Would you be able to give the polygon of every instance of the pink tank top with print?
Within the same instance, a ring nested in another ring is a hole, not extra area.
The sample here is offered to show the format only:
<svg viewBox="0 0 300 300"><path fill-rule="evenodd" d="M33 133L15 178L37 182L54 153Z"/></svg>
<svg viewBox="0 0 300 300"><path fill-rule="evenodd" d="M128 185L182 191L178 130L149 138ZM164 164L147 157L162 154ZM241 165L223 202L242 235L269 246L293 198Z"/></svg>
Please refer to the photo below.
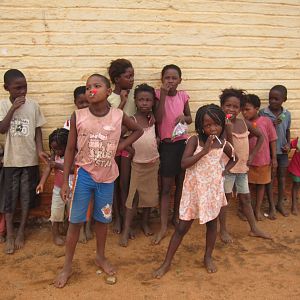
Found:
<svg viewBox="0 0 300 300"><path fill-rule="evenodd" d="M117 165L115 161L115 156L121 133L121 128L123 115L123 111L119 109L111 107L107 115L100 117L93 115L88 108L77 110L76 111L77 146L78 150L76 157L76 165L85 169L97 183L111 183L118 177L119 173Z"/></svg>
<svg viewBox="0 0 300 300"><path fill-rule="evenodd" d="M247 173L249 169L247 165L247 163L249 156L249 142L248 137L249 133L248 128L245 122L243 121L245 128L245 132L241 133L232 133L233 142L234 150L238 157L238 161L235 166L231 169L230 168L230 173Z"/></svg>

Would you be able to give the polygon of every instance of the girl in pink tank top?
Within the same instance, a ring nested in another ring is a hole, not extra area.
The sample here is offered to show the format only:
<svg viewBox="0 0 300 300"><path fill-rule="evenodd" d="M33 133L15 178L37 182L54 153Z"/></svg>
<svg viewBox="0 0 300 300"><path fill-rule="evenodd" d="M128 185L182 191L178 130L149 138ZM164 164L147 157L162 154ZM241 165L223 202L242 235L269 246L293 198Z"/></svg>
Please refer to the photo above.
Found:
<svg viewBox="0 0 300 300"><path fill-rule="evenodd" d="M234 167L226 174L224 186L226 197L228 202L231 198L234 185L235 185L242 211L245 216L246 217L250 227L250 235L253 236L265 238L270 238L270 236L262 231L257 227L252 207L248 184L248 179L247 175L248 167L248 163L251 163L253 158L263 143L263 137L262 133L248 122L238 118L237 117L241 110L245 95L243 91L231 88L222 91L220 98L221 106L227 117L226 136L227 140L232 143L238 158L238 161ZM226 207L222 207L220 214L220 230L221 240L226 243L233 241L227 230L226 225ZM249 144L248 137L249 133L257 137L257 144L249 155Z"/></svg>
<svg viewBox="0 0 300 300"><path fill-rule="evenodd" d="M59 288L63 287L67 282L72 272L72 262L79 236L81 226L86 220L87 213L90 199L92 192L94 195L94 209L95 229L97 246L95 263L98 267L102 268L104 272L110 275L115 275L115 269L106 258L104 252L107 233L107 225L111 220L112 203L113 197L114 181L118 175L118 169L115 162L115 154L117 150L121 150L128 146L138 139L143 133L142 128L119 109L110 107L107 97L111 94L110 81L105 77L98 74L94 74L89 77L86 84L86 93L89 103L89 107L73 113L70 123L70 131L67 146L65 153L64 170L64 181L61 190L62 200L67 201L69 193L69 188L68 179L75 156L76 148L78 151L76 157L76 164L78 168L73 189L74 190L70 207L70 224L68 230L66 242L65 260L63 269L54 281L54 285ZM127 139L120 141L121 125L124 125L128 130L132 132Z"/></svg>
<svg viewBox="0 0 300 300"><path fill-rule="evenodd" d="M119 243L122 247L127 247L132 220L138 207L143 208L142 227L145 235L149 236L153 234L149 227L148 221L150 210L150 208L158 205L158 179L159 157L155 129L155 125L150 125L148 115L152 112L152 108L154 104L155 96L155 90L150 86L146 84L141 84L135 88L134 95L137 111L132 118L142 127L144 132L142 136L135 142L132 145L135 151L132 161L130 184L128 196L126 203L126 212L124 228Z"/></svg>

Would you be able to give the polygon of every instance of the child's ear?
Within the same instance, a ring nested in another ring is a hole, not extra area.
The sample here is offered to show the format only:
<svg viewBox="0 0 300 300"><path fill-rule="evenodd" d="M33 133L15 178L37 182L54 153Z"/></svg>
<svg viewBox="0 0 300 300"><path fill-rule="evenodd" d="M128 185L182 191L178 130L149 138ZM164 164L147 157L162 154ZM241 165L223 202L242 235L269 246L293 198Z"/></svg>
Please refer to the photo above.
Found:
<svg viewBox="0 0 300 300"><path fill-rule="evenodd" d="M6 91L10 91L8 89L8 87L5 83L3 86Z"/></svg>
<svg viewBox="0 0 300 300"><path fill-rule="evenodd" d="M180 78L179 83L179 85L182 81L182 78Z"/></svg>
<svg viewBox="0 0 300 300"><path fill-rule="evenodd" d="M108 88L107 91L107 96L110 96L112 92L112 88Z"/></svg>

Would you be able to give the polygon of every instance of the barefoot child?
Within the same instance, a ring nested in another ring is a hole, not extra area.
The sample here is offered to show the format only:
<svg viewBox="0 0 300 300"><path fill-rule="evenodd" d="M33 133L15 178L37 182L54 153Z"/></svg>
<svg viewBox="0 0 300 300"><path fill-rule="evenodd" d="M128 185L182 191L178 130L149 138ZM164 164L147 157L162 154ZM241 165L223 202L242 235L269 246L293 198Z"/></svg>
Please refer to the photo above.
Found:
<svg viewBox="0 0 300 300"><path fill-rule="evenodd" d="M225 113L216 105L212 104L203 106L197 110L195 122L195 127L197 134L193 136L189 139L181 161L182 168L186 169L185 179L183 184L182 197L180 202L179 217L179 222L171 239L165 259L159 269L154 272L155 278L161 278L169 269L173 258L183 238L190 228L195 219L199 219L199 224L206 224L206 246L204 258L204 264L209 274L217 271L212 259L212 255L217 235L217 218L220 212L221 207L227 205L224 189L224 181L223 174L231 169L236 162L233 158L233 147L221 137L225 127ZM222 160L223 152L230 158L224 170Z"/></svg>
<svg viewBox="0 0 300 300"><path fill-rule="evenodd" d="M147 84L141 84L135 88L134 95L137 111L132 118L133 118L135 122L143 128L144 132L141 138L132 144L135 151L131 164L132 166L129 192L126 204L126 208L125 225L119 243L122 246L127 247L129 238L131 223L137 207L143 207L142 228L146 236L152 235L148 222L150 208L158 205L158 180L159 158L155 129L155 125L149 125L149 114L152 110L155 99L155 90Z"/></svg>
<svg viewBox="0 0 300 300"><path fill-rule="evenodd" d="M52 236L54 244L60 246L64 245L64 238L60 235L59 230L59 225L62 224L65 218L65 212L66 206L65 202L61 199L60 193L63 182L63 177L64 159L65 151L67 143L69 131L64 128L60 128L53 131L49 136L49 147L52 154L51 159L47 165L44 171L40 181L36 189L37 194L44 192L44 185L46 181L49 176L52 169L54 170L54 185L52 194L51 211L50 221L52 222Z"/></svg>
<svg viewBox="0 0 300 300"><path fill-rule="evenodd" d="M233 145L239 159L237 163L225 176L225 180L224 187L228 203L231 198L234 184L238 195L238 199L241 203L242 211L246 218L251 228L250 235L265 238L270 238L269 235L258 229L251 204L251 200L249 191L247 171L248 171L248 164L252 164L253 159L263 143L263 135L258 129L253 127L247 120L243 120L237 117L242 108L245 95L243 91L231 88L222 91L220 98L221 106L226 115L231 117L227 121L227 129L226 131L227 139L233 141ZM220 214L220 230L221 240L226 243L233 241L227 230L226 225L226 207L222 207ZM248 136L250 134L257 137L257 142L250 155L249 154L249 145Z"/></svg>
<svg viewBox="0 0 300 300"><path fill-rule="evenodd" d="M162 69L161 76L162 86L156 93L157 99L159 99L155 114L156 119L158 126L159 137L161 141L159 148L160 158L161 193L160 214L161 212L161 228L154 241L155 244L159 244L161 240L165 237L167 229L168 217L168 210L172 188L175 178L175 189L173 222L174 226L178 220L178 216L179 204L181 196L184 173L180 165L185 146L187 135L184 134L172 139L172 134L176 125L180 123L192 124L192 119L189 106L189 96L185 91L176 89L181 82L181 69L175 65L167 65Z"/></svg>
<svg viewBox="0 0 300 300"><path fill-rule="evenodd" d="M291 174L293 182L292 187L292 207L291 211L293 215L298 215L298 204L297 197L300 185L300 139L298 138L291 141L291 147L292 149L296 149L288 168L289 173Z"/></svg>
<svg viewBox="0 0 300 300"><path fill-rule="evenodd" d="M118 169L114 158L117 150L122 150L135 141L142 135L143 131L135 122L119 109L111 107L107 99L111 92L110 83L106 77L95 73L88 78L86 86L86 96L88 97L89 107L74 112L71 118L71 126L65 155L64 168L64 182L61 191L62 198L66 201L69 194L69 186L68 179L77 148L75 164L78 168L75 180L74 192L71 201L69 217L70 224L68 230L66 242L66 255L63 269L54 281L55 286L60 288L65 286L72 272L72 262L79 236L80 228L85 221L91 196L94 192L94 210L93 215L95 222L95 229L97 249L96 250L96 264L108 274L111 275L115 273L115 269L106 258L104 253L107 233L107 225L111 220L111 215L114 185L114 181L118 175ZM127 139L123 140L119 143L122 125L126 126L132 132Z"/></svg>
<svg viewBox="0 0 300 300"><path fill-rule="evenodd" d="M27 91L27 84L26 79L23 73L15 69L10 69L4 75L4 89L10 93L9 98L0 102L0 133L5 135L4 169L5 185L5 214L7 230L6 247L5 251L8 255L14 253L15 249L23 248L25 239L24 234L29 208L35 205L36 199L35 188L39 181L39 173L38 160L39 156L46 164L48 160L48 156L43 150L41 126L45 125L45 119L38 104L26 97ZM15 239L13 220L16 205L19 198L22 211L20 225Z"/></svg>
<svg viewBox="0 0 300 300"><path fill-rule="evenodd" d="M5 241L6 231L5 224L5 220L4 207L5 203L4 194L5 196L4 189L4 181L3 162L4 150L2 145L0 145L0 243L6 242Z"/></svg>
<svg viewBox="0 0 300 300"><path fill-rule="evenodd" d="M258 96L253 94L248 94L245 98L245 103L242 110L243 115L245 119L252 123L252 126L259 129L262 133L264 137L263 144L253 159L251 164L249 165L248 180L255 190L256 198L256 203L254 212L257 221L261 221L263 218L261 211L261 207L263 200L265 189L265 185L271 183L271 174L275 172L277 168L276 147L276 143L277 137L275 128L269 118L263 116L259 116L258 114L260 107L260 100ZM273 197L273 193L271 193L268 217L273 220L276 219L276 212ZM253 150L257 142L257 139L254 135L249 138L250 154Z"/></svg>
<svg viewBox="0 0 300 300"><path fill-rule="evenodd" d="M275 128L276 128L277 138L276 148L277 158L278 167L277 168L278 194L278 199L276 207L279 212L284 216L288 216L288 212L284 208L283 204L284 198L286 173L288 165L288 153L290 149L290 137L291 115L289 111L282 106L283 102L287 100L287 88L281 85L275 85L269 92L269 106L266 108L260 110L260 115L268 117L272 121ZM272 182L266 187L268 195L273 191Z"/></svg>
<svg viewBox="0 0 300 300"><path fill-rule="evenodd" d="M114 88L111 94L108 98L109 103L114 107L123 110L128 116L132 116L136 111L132 90L134 82L134 70L130 61L125 59L117 59L112 61L108 69L109 76L114 86ZM125 204L128 194L130 179L130 175L132 154L124 149L124 150L116 155L116 159L118 166L120 175L116 182L115 187L113 208L114 220L113 232L120 234L122 231L122 217L125 213Z"/></svg>

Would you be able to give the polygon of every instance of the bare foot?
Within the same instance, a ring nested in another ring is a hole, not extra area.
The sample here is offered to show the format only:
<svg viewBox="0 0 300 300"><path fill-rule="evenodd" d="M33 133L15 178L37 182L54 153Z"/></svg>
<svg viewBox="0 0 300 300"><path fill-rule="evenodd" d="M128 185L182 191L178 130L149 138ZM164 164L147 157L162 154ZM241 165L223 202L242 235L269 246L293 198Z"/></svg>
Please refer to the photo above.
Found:
<svg viewBox="0 0 300 300"><path fill-rule="evenodd" d="M65 245L65 241L63 237L59 235L54 237L53 236L53 241L55 245L60 246L61 246Z"/></svg>
<svg viewBox="0 0 300 300"><path fill-rule="evenodd" d="M238 209L237 214L238 217L243 221L247 221L247 218L246 217L240 209Z"/></svg>
<svg viewBox="0 0 300 300"><path fill-rule="evenodd" d="M276 210L270 210L268 216L269 219L271 220L275 220L277 218L276 215Z"/></svg>
<svg viewBox="0 0 300 300"><path fill-rule="evenodd" d="M85 230L86 239L89 240L93 239L93 233L91 228L88 224L87 222Z"/></svg>
<svg viewBox="0 0 300 300"><path fill-rule="evenodd" d="M169 270L170 269L170 265L164 264L162 264L159 269L155 270L153 273L153 277L157 279L159 279L165 275Z"/></svg>
<svg viewBox="0 0 300 300"><path fill-rule="evenodd" d="M266 239L272 239L271 235L260 230L260 229L257 229L250 231L249 235L253 237L258 237Z"/></svg>
<svg viewBox="0 0 300 300"><path fill-rule="evenodd" d="M87 243L87 239L86 234L84 229L85 223L80 229L80 233L78 242L81 243L85 243L83 244Z"/></svg>
<svg viewBox="0 0 300 300"><path fill-rule="evenodd" d="M217 272L217 268L214 263L212 259L212 257L204 257L204 265L208 273L213 273Z"/></svg>
<svg viewBox="0 0 300 300"><path fill-rule="evenodd" d="M161 242L161 241L166 235L166 230L161 230L155 237L153 241L154 244L157 245Z"/></svg>
<svg viewBox="0 0 300 300"><path fill-rule="evenodd" d="M5 240L5 236L0 235L0 243L4 243L6 239Z"/></svg>
<svg viewBox="0 0 300 300"><path fill-rule="evenodd" d="M133 229L130 229L128 235L128 237L132 240L134 240L136 238L135 233Z"/></svg>
<svg viewBox="0 0 300 300"><path fill-rule="evenodd" d="M96 265L102 269L106 274L110 275L114 275L116 272L116 270L106 258L102 258L96 257L95 261Z"/></svg>
<svg viewBox="0 0 300 300"><path fill-rule="evenodd" d="M25 232L18 232L15 240L15 249L20 249L24 247L25 240L24 233Z"/></svg>
<svg viewBox="0 0 300 300"><path fill-rule="evenodd" d="M255 217L257 221L261 221L265 218L264 217L261 212L262 211L256 211L255 213Z"/></svg>
<svg viewBox="0 0 300 300"><path fill-rule="evenodd" d="M152 232L148 224L142 224L142 229L144 233L145 236L152 236L153 234L153 230Z"/></svg>
<svg viewBox="0 0 300 300"><path fill-rule="evenodd" d="M53 283L56 288L63 288L66 284L69 278L71 277L72 273L72 269L68 270L62 270L58 275L53 282Z"/></svg>
<svg viewBox="0 0 300 300"><path fill-rule="evenodd" d="M15 249L15 240L12 236L11 238L7 238L5 248L5 253L8 254L13 254Z"/></svg>
<svg viewBox="0 0 300 300"><path fill-rule="evenodd" d="M291 213L296 216L298 215L298 207L296 206L292 206Z"/></svg>
<svg viewBox="0 0 300 300"><path fill-rule="evenodd" d="M120 237L119 241L119 245L123 247L127 247L128 245L129 234L124 232L124 230Z"/></svg>
<svg viewBox="0 0 300 300"><path fill-rule="evenodd" d="M114 221L113 228L113 232L117 234L120 234L122 230L121 221L120 219L115 219Z"/></svg>
<svg viewBox="0 0 300 300"><path fill-rule="evenodd" d="M277 211L281 213L283 216L287 217L289 214L284 208L282 205L277 205L276 207Z"/></svg>
<svg viewBox="0 0 300 300"><path fill-rule="evenodd" d="M233 239L230 234L226 231L220 231L220 235L221 241L225 243L225 244L232 243L233 241Z"/></svg>

